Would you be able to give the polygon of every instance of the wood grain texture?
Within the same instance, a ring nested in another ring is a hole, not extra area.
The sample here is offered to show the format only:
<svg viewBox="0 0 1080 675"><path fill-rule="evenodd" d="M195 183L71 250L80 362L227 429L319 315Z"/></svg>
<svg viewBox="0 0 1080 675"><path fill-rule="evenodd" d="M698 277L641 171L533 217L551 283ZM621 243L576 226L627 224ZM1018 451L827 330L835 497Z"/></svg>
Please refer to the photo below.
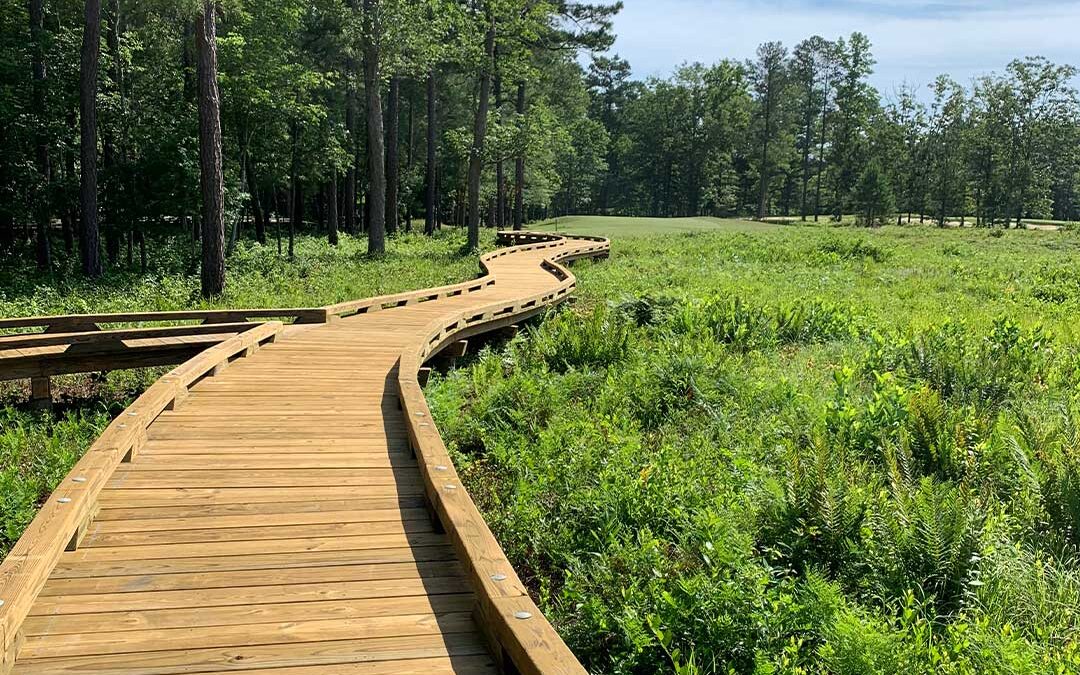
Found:
<svg viewBox="0 0 1080 675"><path fill-rule="evenodd" d="M426 362L448 348L456 355L471 336L512 327L570 296L577 281L560 261L608 254L606 239L568 239L537 233L503 233L499 240L511 246L480 257L482 277L464 284L344 303L316 310L224 311L201 319L218 324L283 314L323 324L288 330L280 323L259 324L211 348L163 377L113 423L49 501L0 569L0 644L16 655L13 673L116 673L273 672L279 675L386 672L489 673L508 662L520 673L584 673L583 669L533 602L459 479L435 426L416 377ZM98 342L106 324L170 319L159 314L10 320L0 328L47 326L57 337L15 337L11 344L57 346ZM153 329L127 329L126 337L145 339L201 339ZM76 549L65 551L77 531L82 537Z"/></svg>

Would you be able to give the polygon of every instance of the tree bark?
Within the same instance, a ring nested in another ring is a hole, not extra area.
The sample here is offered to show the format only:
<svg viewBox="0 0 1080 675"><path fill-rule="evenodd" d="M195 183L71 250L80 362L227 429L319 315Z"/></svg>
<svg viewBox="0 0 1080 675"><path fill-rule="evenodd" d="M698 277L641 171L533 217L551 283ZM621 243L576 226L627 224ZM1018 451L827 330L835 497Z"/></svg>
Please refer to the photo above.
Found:
<svg viewBox="0 0 1080 675"><path fill-rule="evenodd" d="M299 158L298 154L299 140L299 121L294 118L290 124L291 148L290 174L287 201L287 212L289 224L288 235L288 259L293 260L295 252L295 234L297 229L301 224L303 213L303 197L298 178L299 168Z"/></svg>
<svg viewBox="0 0 1080 675"><path fill-rule="evenodd" d="M485 39L485 59L480 76L478 104L474 124L474 138L471 150L468 171L468 248L473 249L479 248L480 206L480 187L483 164L483 153L487 127L487 117L490 104L490 94L495 44L495 34L496 28L494 16L489 10L488 20L489 24Z"/></svg>
<svg viewBox="0 0 1080 675"><path fill-rule="evenodd" d="M304 196L302 184L294 174L292 182L290 202L291 210L289 221L288 244L288 257L291 261L295 256L295 239L297 231L302 228L302 224L304 215Z"/></svg>
<svg viewBox="0 0 1080 675"><path fill-rule="evenodd" d="M427 138L425 214L425 234L433 235L436 228L436 162L437 126L436 85L435 70L433 69L428 73L427 84Z"/></svg>
<svg viewBox="0 0 1080 675"><path fill-rule="evenodd" d="M249 156L245 160L247 166L246 173L247 183L255 228L256 239L259 244L266 244L266 223L264 219L264 213L259 195L258 184L254 172L254 167Z"/></svg>
<svg viewBox="0 0 1080 675"><path fill-rule="evenodd" d="M831 84L830 79L830 71L826 68L824 77L823 98L821 121L821 136L819 140L819 149L817 179L815 190L815 208L814 221L819 222L821 210L822 182L825 171L824 169L825 163L824 154L827 140L828 108L829 93Z"/></svg>
<svg viewBox="0 0 1080 675"><path fill-rule="evenodd" d="M46 125L48 120L45 95L46 83L46 70L44 60L44 13L43 0L30 0L29 14L32 49L32 76L33 80L32 101L33 112L38 118L35 127L35 153L40 179L34 202L34 211L36 226L36 257L38 269L44 271L51 268L51 249L49 239L49 227L51 222L50 193L51 169Z"/></svg>
<svg viewBox="0 0 1080 675"><path fill-rule="evenodd" d="M70 255L74 250L75 234L78 218L78 210L67 203L68 191L65 187L75 180L74 159L74 153L67 150L61 150L61 162L64 168L64 177L65 184L63 204L59 208L61 215L62 231L65 251ZM74 115L70 114L70 122L74 122ZM75 124L71 124L72 129Z"/></svg>
<svg viewBox="0 0 1080 675"><path fill-rule="evenodd" d="M339 243L339 224L338 201L338 174L335 168L331 173L327 194L327 221L328 241L330 245L337 246Z"/></svg>
<svg viewBox="0 0 1080 675"><path fill-rule="evenodd" d="M525 172L525 151L523 147L515 159L515 191L513 221L513 229L519 231L523 228L524 220L524 194ZM518 84L516 108L517 115L524 115L526 111L526 87L524 81Z"/></svg>
<svg viewBox="0 0 1080 675"><path fill-rule="evenodd" d="M506 222L506 181L504 161L500 154L497 160L496 169L495 226L499 230L504 229ZM494 79L495 99L497 114L501 116L501 111L503 103L502 80L500 75L497 71Z"/></svg>
<svg viewBox="0 0 1080 675"><path fill-rule="evenodd" d="M134 232L139 247L140 269L142 273L146 273L148 265L146 245L145 244L145 236L143 231L140 229Z"/></svg>
<svg viewBox="0 0 1080 675"><path fill-rule="evenodd" d="M364 74L367 109L368 162L369 174L368 229L368 253L380 254L385 252L385 226L387 185L385 171L385 156L382 108L380 92L380 54L379 33L381 29L379 18L379 0L364 0L365 26L364 49Z"/></svg>
<svg viewBox="0 0 1080 675"><path fill-rule="evenodd" d="M220 118L220 101L217 77L216 26L216 0L204 0L196 31L198 62L200 181L202 200L202 251L201 290L204 297L218 296L224 291L225 280L224 235L224 192L222 166L222 142Z"/></svg>
<svg viewBox="0 0 1080 675"><path fill-rule="evenodd" d="M83 272L92 279L102 275L97 195L97 118L96 99L99 65L101 19L101 0L86 0L84 29L80 71L80 137L81 159L80 196L81 209L79 238L81 259Z"/></svg>
<svg viewBox="0 0 1080 675"><path fill-rule="evenodd" d="M346 169L343 194L344 226L347 233L354 235L358 234L356 201L356 182L358 161L357 138L357 98L355 88L352 82L352 72L355 68L350 57L349 62L350 72L346 95L346 126L349 142L349 164Z"/></svg>
<svg viewBox="0 0 1080 675"><path fill-rule="evenodd" d="M765 107L764 134L762 149L761 182L758 215L758 220L765 220L768 202L768 190L771 177L768 162L768 150L771 138L772 110L774 94L773 89L773 73L769 72L767 78Z"/></svg>
<svg viewBox="0 0 1080 675"><path fill-rule="evenodd" d="M398 190L400 167L399 136L400 128L400 79L396 76L392 76L390 80L387 107L386 134L386 191L385 224L387 235L394 235L398 229Z"/></svg>
<svg viewBox="0 0 1080 675"><path fill-rule="evenodd" d="M814 84L816 80L816 74L811 69L807 91L807 104L804 119L804 135L801 183L800 220L806 222L808 215L808 189L810 177L809 172L813 127L813 121L816 111L816 107L813 103Z"/></svg>

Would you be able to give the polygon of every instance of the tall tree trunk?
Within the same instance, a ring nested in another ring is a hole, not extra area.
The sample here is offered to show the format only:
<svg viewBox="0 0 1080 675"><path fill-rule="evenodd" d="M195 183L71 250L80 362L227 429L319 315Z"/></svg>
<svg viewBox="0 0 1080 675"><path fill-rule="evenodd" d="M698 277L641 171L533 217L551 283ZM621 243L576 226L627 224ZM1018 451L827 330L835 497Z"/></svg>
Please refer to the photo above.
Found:
<svg viewBox="0 0 1080 675"><path fill-rule="evenodd" d="M49 241L49 229L51 221L50 194L50 183L51 171L47 133L45 128L48 120L45 97L46 81L46 71L44 61L44 15L43 0L30 0L29 13L32 48L32 73L33 81L32 102L33 112L38 118L35 127L35 151L37 167L40 174L40 180L34 201L34 211L36 226L36 257L38 269L44 271L51 268L51 249Z"/></svg>
<svg viewBox="0 0 1080 675"><path fill-rule="evenodd" d="M202 14L199 18L196 33L198 60L200 183L202 198L201 224L202 238L201 290L204 297L218 296L224 291L225 281L224 236L224 192L222 166L222 142L220 118L220 102L217 77L216 26L216 0L203 0Z"/></svg>
<svg viewBox="0 0 1080 675"><path fill-rule="evenodd" d="M12 210L13 205L0 199L0 252L5 252L9 250L14 246L15 240L15 225ZM10 181L7 166L8 162L0 162L0 185L8 185Z"/></svg>
<svg viewBox="0 0 1080 675"><path fill-rule="evenodd" d="M139 248L140 264L140 271L146 274L148 265L147 256L147 251L145 241L145 236L143 230L140 229L135 232L135 234Z"/></svg>
<svg viewBox="0 0 1080 675"><path fill-rule="evenodd" d="M364 0L364 24L365 28L364 47L364 74L367 109L367 123L369 182L368 217L368 253L380 254L385 252L385 226L387 185L385 171L385 156L382 106L380 92L380 37L379 0Z"/></svg>
<svg viewBox="0 0 1080 675"><path fill-rule="evenodd" d="M65 190L65 207L69 222L69 230L65 235L65 244L67 252L71 253L74 249L74 242L80 229L80 208L78 195ZM65 154L65 174L68 185L74 185L79 180L79 175L76 171L75 157L76 153L68 150ZM74 129L78 123L77 117L79 113L74 107L69 107L66 114L66 120L70 129Z"/></svg>
<svg viewBox="0 0 1080 675"><path fill-rule="evenodd" d="M813 126L813 118L817 107L810 104L813 102L813 87L816 77L811 73L808 94L808 103L805 110L804 129L805 139L803 145L801 184L800 219L805 222L808 216L807 206L810 166L810 160Z"/></svg>
<svg viewBox="0 0 1080 675"><path fill-rule="evenodd" d="M758 215L758 220L764 220L767 214L768 196L769 185L771 176L768 164L768 149L771 138L772 122L773 83L773 73L769 72L768 78L765 105L764 135L762 147L761 182Z"/></svg>
<svg viewBox="0 0 1080 675"><path fill-rule="evenodd" d="M291 148L290 176L288 189L287 210L289 223L288 238L288 259L293 260L295 252L295 235L298 227L300 227L303 215L303 197L299 182L299 156L298 152L299 144L299 121L294 118L290 124Z"/></svg>
<svg viewBox="0 0 1080 675"><path fill-rule="evenodd" d="M427 138L425 214L425 234L432 235L436 228L436 168L437 126L436 87L435 68L428 73L427 84Z"/></svg>
<svg viewBox="0 0 1080 675"><path fill-rule="evenodd" d="M282 209L281 204L281 197L279 189L275 188L273 196L275 200L275 216L274 220L275 226L275 233L278 257L280 258L283 252L282 245L281 222L283 215L288 209Z"/></svg>
<svg viewBox="0 0 1080 675"><path fill-rule="evenodd" d="M387 107L386 134L386 188L385 225L387 234L392 235L398 231L398 190L400 161L399 142L400 120L400 78L393 75L390 80Z"/></svg>
<svg viewBox="0 0 1080 675"><path fill-rule="evenodd" d="M258 188L257 180L254 173L254 166L249 156L245 158L247 185L250 196L250 201L255 229L256 239L259 244L266 244L266 225Z"/></svg>
<svg viewBox="0 0 1080 675"><path fill-rule="evenodd" d="M337 246L339 241L338 184L338 174L336 169L332 169L327 194L327 221L328 241L332 246Z"/></svg>
<svg viewBox="0 0 1080 675"><path fill-rule="evenodd" d="M818 222L820 217L821 209L822 183L825 172L825 162L824 155L827 137L828 111L828 105L830 86L830 71L826 68L823 91L823 96L821 130L821 135L819 143L818 169L817 174L814 221Z"/></svg>
<svg viewBox="0 0 1080 675"><path fill-rule="evenodd" d="M522 230L524 222L524 194L525 172L525 151L522 147L515 160L515 191L513 221L513 229L517 231ZM526 86L524 81L518 83L516 107L516 111L519 116L524 115L526 110Z"/></svg>
<svg viewBox="0 0 1080 675"><path fill-rule="evenodd" d="M356 119L357 115L357 97L352 78L355 68L350 57L348 61L349 77L346 95L346 127L348 134L349 163L346 169L343 196L344 223L345 231L351 235L358 235L356 197L358 156L357 141L358 132Z"/></svg>
<svg viewBox="0 0 1080 675"><path fill-rule="evenodd" d="M408 175L413 175L416 152L416 127L417 87L413 86L409 89L408 104L407 125L406 136L406 170ZM416 201L414 197L405 202L404 225L406 233L412 233L413 217L413 208Z"/></svg>
<svg viewBox="0 0 1080 675"><path fill-rule="evenodd" d="M482 174L484 145L487 131L487 117L489 109L495 44L495 34L496 26L493 12L489 11L488 20L489 24L485 39L485 60L481 70L478 102L474 125L474 137L470 155L468 171L468 248L473 249L479 248L480 206L480 186Z"/></svg>
<svg viewBox="0 0 1080 675"><path fill-rule="evenodd" d="M85 16L80 73L80 137L81 159L80 198L81 211L80 222L80 252L83 272L89 277L96 278L102 275L97 194L97 117L96 100L99 64L101 20L101 0L85 0Z"/></svg>
<svg viewBox="0 0 1080 675"><path fill-rule="evenodd" d="M326 193L326 184L319 185L318 193L314 200L313 206L316 214L316 233L322 233L326 224L326 211L327 213L326 202L327 198Z"/></svg>
<svg viewBox="0 0 1080 675"><path fill-rule="evenodd" d="M64 189L64 203L59 207L62 226L62 231L65 251L69 254L73 253L74 247L76 223L78 219L77 209L72 208L66 203L68 190ZM73 181L75 176L74 163L74 156L72 152L65 150L61 150L61 162L63 166L65 187ZM73 114L70 120L74 120Z"/></svg>
<svg viewBox="0 0 1080 675"><path fill-rule="evenodd" d="M288 257L291 261L295 256L295 238L298 231L302 229L304 213L304 196L302 182L294 175L292 182L291 195L290 199L291 209L289 221L288 244Z"/></svg>
<svg viewBox="0 0 1080 675"><path fill-rule="evenodd" d="M497 158L496 171L495 226L499 230L504 229L506 222L506 182L504 161L501 156ZM501 116L501 111L503 103L502 79L497 70L498 66L496 61L496 74L494 80L496 114Z"/></svg>

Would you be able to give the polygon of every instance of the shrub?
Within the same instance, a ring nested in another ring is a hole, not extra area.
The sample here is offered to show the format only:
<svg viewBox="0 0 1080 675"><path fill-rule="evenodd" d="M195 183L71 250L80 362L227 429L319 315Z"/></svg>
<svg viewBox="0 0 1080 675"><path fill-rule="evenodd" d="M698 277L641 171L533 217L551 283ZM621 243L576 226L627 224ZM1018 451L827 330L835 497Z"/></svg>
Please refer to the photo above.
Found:
<svg viewBox="0 0 1080 675"><path fill-rule="evenodd" d="M702 303L691 303L680 306L673 314L668 326L678 334L709 334L718 342L729 346L740 353L783 345L810 344L853 337L857 332L856 322L848 312L838 307L817 301L809 302L797 302L776 307L773 311L751 305L739 296L731 298L713 298Z"/></svg>
<svg viewBox="0 0 1080 675"><path fill-rule="evenodd" d="M633 335L631 325L620 317L601 307L586 316L580 316L570 312L557 313L530 334L529 349L531 353L542 360L554 371L565 372L572 369L593 368L607 368L630 357L633 351Z"/></svg>
<svg viewBox="0 0 1080 675"><path fill-rule="evenodd" d="M890 253L884 249L872 243L862 239L837 238L828 239L818 247L819 251L840 260L849 261L855 261L870 260L877 263L883 263L889 259Z"/></svg>
<svg viewBox="0 0 1080 675"><path fill-rule="evenodd" d="M869 510L867 535L872 543L867 547L871 560L868 578L870 594L879 597L898 597L907 589L918 589L925 598L933 598L941 612L956 611L974 575L982 530L986 516L978 500L965 489L927 477L914 481L895 465L891 469L889 492L879 494Z"/></svg>

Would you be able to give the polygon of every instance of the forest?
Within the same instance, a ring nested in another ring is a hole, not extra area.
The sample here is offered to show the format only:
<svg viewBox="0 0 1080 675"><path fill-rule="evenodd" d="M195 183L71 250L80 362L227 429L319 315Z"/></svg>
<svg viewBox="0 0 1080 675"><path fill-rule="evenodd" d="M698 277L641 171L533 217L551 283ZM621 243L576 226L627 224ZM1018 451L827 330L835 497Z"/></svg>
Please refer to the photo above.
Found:
<svg viewBox="0 0 1080 675"><path fill-rule="evenodd" d="M1027 219L1077 220L1080 173L1080 103L1071 85L1077 69L1035 57L1014 60L1000 72L963 84L943 75L931 84L878 92L869 82L875 63L869 39L860 33L834 39L813 36L791 47L766 42L748 62L718 56L714 65L685 64L668 78L635 79L629 63L611 52L619 3L424 0L156 2L41 0L0 2L0 144L0 246L43 271L71 269L93 278L119 267L146 269L154 242L187 236L208 298L224 289L226 260L241 240L269 243L291 258L297 233L319 233L334 245L342 235L363 237L376 255L397 232L461 225L475 248L481 226L519 228L528 221L567 214L836 219L852 215L866 225L929 220L940 225L1019 226Z"/></svg>

